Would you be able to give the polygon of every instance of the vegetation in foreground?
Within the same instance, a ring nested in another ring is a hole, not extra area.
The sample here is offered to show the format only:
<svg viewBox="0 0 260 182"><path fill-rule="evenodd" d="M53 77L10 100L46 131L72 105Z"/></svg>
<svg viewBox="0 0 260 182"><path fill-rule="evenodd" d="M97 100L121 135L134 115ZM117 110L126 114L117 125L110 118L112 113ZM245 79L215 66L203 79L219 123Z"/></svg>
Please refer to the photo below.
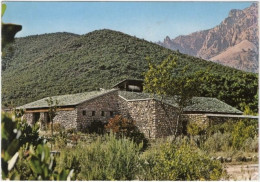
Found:
<svg viewBox="0 0 260 182"><path fill-rule="evenodd" d="M174 139L176 140L162 139L151 141L146 149L140 140L134 140L133 129L133 122L125 120L121 117L117 117L111 120L109 125L110 134L92 134L68 133L69 131L60 131L55 138L55 143L54 147L59 151L59 155L54 155L50 153L49 144L44 144L38 132L38 127L32 128L17 118L13 121L5 112L2 116L2 169L3 179L38 180L64 180L68 179L77 180L213 180L228 179L221 163L226 161L216 160L211 158L222 153L236 161L243 160L241 156L242 152L247 154L251 153L256 154L258 151L258 144L257 122L248 120L235 122L231 121L223 124L219 124L204 128L195 124L189 124L187 128L188 136L180 136ZM91 141L82 141L78 136L84 136L93 135ZM69 145L69 136L73 136L79 140L73 145ZM122 134L126 132L126 127L130 129L127 137ZM27 136L31 132L35 137ZM113 133L112 128L116 128Z"/></svg>

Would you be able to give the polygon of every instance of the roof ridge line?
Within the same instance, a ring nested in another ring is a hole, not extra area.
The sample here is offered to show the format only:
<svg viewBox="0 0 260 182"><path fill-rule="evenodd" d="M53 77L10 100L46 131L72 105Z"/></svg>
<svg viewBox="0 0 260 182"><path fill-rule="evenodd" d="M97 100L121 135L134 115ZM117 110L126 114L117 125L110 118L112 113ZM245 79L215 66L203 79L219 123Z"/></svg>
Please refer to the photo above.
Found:
<svg viewBox="0 0 260 182"><path fill-rule="evenodd" d="M101 96L105 96L104 95L120 90L118 89L111 89L106 92L95 96L91 98L85 100L76 104L77 105L79 105L83 103L97 98Z"/></svg>
<svg viewBox="0 0 260 182"><path fill-rule="evenodd" d="M140 101L151 100L155 100L155 98L151 98L141 99L133 99L129 100L120 95L118 96L120 97L126 101L131 102L136 101Z"/></svg>

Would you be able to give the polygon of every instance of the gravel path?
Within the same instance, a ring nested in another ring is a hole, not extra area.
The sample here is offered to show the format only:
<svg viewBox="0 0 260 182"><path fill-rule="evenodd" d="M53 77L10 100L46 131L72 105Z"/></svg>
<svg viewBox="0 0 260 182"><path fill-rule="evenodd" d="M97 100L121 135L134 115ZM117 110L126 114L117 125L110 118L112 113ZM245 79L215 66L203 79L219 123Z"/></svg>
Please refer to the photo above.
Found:
<svg viewBox="0 0 260 182"><path fill-rule="evenodd" d="M258 181L259 177L259 169L258 164L245 164L243 165L226 165L225 170L226 168L227 173L229 176L229 180L243 181L247 180Z"/></svg>

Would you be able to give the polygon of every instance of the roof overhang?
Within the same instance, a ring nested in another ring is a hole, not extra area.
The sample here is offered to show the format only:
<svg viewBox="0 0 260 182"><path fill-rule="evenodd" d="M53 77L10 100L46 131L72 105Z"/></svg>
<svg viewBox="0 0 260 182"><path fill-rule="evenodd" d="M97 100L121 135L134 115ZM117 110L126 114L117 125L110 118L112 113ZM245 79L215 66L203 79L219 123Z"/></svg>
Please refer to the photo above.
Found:
<svg viewBox="0 0 260 182"><path fill-rule="evenodd" d="M225 116L229 115L230 116L240 116L244 113L240 112L242 113L238 112L240 113L234 113L222 112L218 112L202 111L186 111L184 110L183 114L203 114L209 116L213 116L211 117L216 116L223 116L221 115Z"/></svg>
<svg viewBox="0 0 260 182"><path fill-rule="evenodd" d="M25 113L29 113L44 112L49 112L49 108L45 107L41 107L43 108L27 108L25 109ZM60 107L57 107L56 111L70 111L75 110L75 106L64 106Z"/></svg>
<svg viewBox="0 0 260 182"><path fill-rule="evenodd" d="M236 118L240 118L243 119L241 118L248 119L259 119L259 116L246 115L242 115L228 114L204 114L208 117L223 117Z"/></svg>

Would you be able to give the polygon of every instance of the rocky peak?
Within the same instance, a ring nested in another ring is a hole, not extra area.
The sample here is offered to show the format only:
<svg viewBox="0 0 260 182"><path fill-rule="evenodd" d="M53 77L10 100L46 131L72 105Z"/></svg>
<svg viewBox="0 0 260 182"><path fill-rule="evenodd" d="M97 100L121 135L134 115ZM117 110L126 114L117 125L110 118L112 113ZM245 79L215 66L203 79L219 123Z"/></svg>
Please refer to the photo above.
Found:
<svg viewBox="0 0 260 182"><path fill-rule="evenodd" d="M165 40L164 38L164 42L170 42L171 40L169 36L166 36Z"/></svg>
<svg viewBox="0 0 260 182"><path fill-rule="evenodd" d="M258 39L259 41L258 22L258 3L254 3L249 7L242 10L234 9L230 11L228 17L221 22L222 23L211 29L193 33L189 35L179 36L172 40L168 35L164 40L165 41L159 45L175 50L179 50L183 53L188 54L210 60L214 57L214 61L221 63L221 60L215 60L218 58L224 59L224 55L230 58L232 57L233 61L232 64L227 64L226 58L223 64L231 66L236 68L235 64L242 64L238 68L243 70L257 72L255 71L258 70L258 51L253 50L247 54L241 52L241 54L234 51L230 51L230 50L237 49L236 45L242 45L244 46L249 44L240 44L244 40L248 41L254 45L258 50L259 46ZM243 66L247 64L253 65L255 66L251 69L248 65L244 70ZM242 56L243 53L243 60L236 61L239 56ZM232 54L236 52L236 56L233 58L232 55L227 54ZM248 50L245 47L238 50ZM226 51L226 53L221 56L217 56L219 55ZM249 63L248 61L254 62L257 61L256 63ZM225 50L229 49L229 52Z"/></svg>
<svg viewBox="0 0 260 182"><path fill-rule="evenodd" d="M228 17L235 18L240 18L246 14L243 12L243 10L234 9L230 11Z"/></svg>

